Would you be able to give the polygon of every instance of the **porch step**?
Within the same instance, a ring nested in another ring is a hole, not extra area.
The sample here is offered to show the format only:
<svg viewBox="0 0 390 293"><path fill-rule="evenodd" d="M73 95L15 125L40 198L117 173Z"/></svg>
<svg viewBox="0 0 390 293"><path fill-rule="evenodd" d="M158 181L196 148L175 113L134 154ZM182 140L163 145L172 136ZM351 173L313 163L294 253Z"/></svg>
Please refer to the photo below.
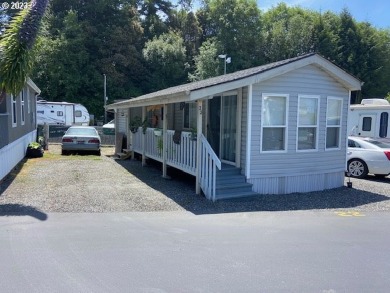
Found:
<svg viewBox="0 0 390 293"><path fill-rule="evenodd" d="M252 184L246 182L245 176L241 174L241 169L235 167L230 165L223 164L222 169L217 171L216 182L216 196L217 200L255 196L259 194L252 191Z"/></svg>

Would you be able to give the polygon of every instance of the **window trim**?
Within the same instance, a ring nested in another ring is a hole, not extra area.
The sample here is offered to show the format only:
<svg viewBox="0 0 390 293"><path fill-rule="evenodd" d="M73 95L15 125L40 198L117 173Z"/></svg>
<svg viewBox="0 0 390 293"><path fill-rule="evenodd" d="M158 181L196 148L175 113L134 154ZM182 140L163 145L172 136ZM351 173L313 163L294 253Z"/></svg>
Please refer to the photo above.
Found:
<svg viewBox="0 0 390 293"><path fill-rule="evenodd" d="M320 118L319 120L320 112L320 96L318 95L300 95L299 93L298 98L297 118L296 139L296 151L299 152L318 152L319 150L319 124ZM300 125L299 109L300 109L301 102L301 98L305 98L316 99L317 101L316 118L316 124L314 125ZM298 149L299 135L299 129L301 128L315 128L316 130L315 148L311 149Z"/></svg>
<svg viewBox="0 0 390 293"><path fill-rule="evenodd" d="M341 150L341 141L343 117L344 103L343 98L336 97L332 96L328 96L327 98L326 111L326 121L325 142L325 151L336 151ZM330 100L337 100L341 101L340 118L340 122L338 126L330 125L328 127L328 105ZM327 140L328 128L339 128L339 139L338 137L339 146L337 147L328 148L326 145Z"/></svg>
<svg viewBox="0 0 390 293"><path fill-rule="evenodd" d="M261 102L261 109L260 130L260 153L272 154L273 153L287 153L288 151L288 139L289 117L289 94L275 93L262 93ZM264 109L264 98L266 97L284 97L285 99L285 106L286 104L285 113L285 125L276 125L271 127L263 125L264 119L263 111ZM266 128L283 128L284 130L284 149L282 150L263 150L263 129Z"/></svg>
<svg viewBox="0 0 390 293"><path fill-rule="evenodd" d="M17 105L16 98L12 93L11 95L11 103L12 105L11 110L12 126L13 127L17 127Z"/></svg>
<svg viewBox="0 0 390 293"><path fill-rule="evenodd" d="M19 94L20 103L21 119L21 125L25 125L25 100L24 89L22 89L22 90Z"/></svg>

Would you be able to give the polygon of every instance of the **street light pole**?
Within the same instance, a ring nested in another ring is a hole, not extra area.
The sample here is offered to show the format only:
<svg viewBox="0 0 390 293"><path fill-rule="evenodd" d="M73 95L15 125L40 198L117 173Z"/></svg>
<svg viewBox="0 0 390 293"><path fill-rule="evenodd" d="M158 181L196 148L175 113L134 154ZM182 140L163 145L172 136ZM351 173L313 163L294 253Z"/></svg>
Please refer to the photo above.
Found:
<svg viewBox="0 0 390 293"><path fill-rule="evenodd" d="M224 59L224 74L226 74L226 65L227 63L231 63L231 57L228 57L227 59L227 54L220 54L222 55L218 55L218 57Z"/></svg>
<svg viewBox="0 0 390 293"><path fill-rule="evenodd" d="M104 78L104 124L108 123L107 122L107 116L106 105L107 101L106 88L106 74L103 74Z"/></svg>

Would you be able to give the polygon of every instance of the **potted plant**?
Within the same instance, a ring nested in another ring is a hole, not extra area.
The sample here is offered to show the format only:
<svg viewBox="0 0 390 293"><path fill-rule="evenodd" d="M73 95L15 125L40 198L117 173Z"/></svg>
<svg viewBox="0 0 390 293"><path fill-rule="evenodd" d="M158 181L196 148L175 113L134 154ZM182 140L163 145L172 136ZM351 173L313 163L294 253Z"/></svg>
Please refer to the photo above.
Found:
<svg viewBox="0 0 390 293"><path fill-rule="evenodd" d="M42 157L44 152L43 148L41 144L37 142L31 142L27 147L26 156L29 158L33 158Z"/></svg>
<svg viewBox="0 0 390 293"><path fill-rule="evenodd" d="M139 127L142 126L142 121L140 117L139 116L135 116L133 120L132 119L129 125L130 130L132 133L136 133L137 132Z"/></svg>
<svg viewBox="0 0 390 293"><path fill-rule="evenodd" d="M162 136L162 129L157 127L157 128L154 129L154 132L155 136Z"/></svg>
<svg viewBox="0 0 390 293"><path fill-rule="evenodd" d="M197 129L192 127L190 130L190 139L194 141L198 140L197 139Z"/></svg>
<svg viewBox="0 0 390 293"><path fill-rule="evenodd" d="M157 149L159 153L159 155L161 155L163 148L163 139L160 137L157 141Z"/></svg>

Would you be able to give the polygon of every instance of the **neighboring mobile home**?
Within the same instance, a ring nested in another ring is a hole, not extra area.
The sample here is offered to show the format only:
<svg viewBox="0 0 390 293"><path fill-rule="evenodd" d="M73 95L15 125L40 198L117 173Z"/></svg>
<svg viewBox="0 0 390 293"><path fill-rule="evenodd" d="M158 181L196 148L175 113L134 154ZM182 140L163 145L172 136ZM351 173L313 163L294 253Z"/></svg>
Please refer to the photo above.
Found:
<svg viewBox="0 0 390 293"><path fill-rule="evenodd" d="M302 56L166 89L106 106L116 112L117 132L127 136L128 148L132 151L141 154L144 162L147 157L163 162L163 176L167 176L166 169L169 165L196 176L196 193L203 192L208 199L215 200L226 198L246 196L256 193L265 194L280 194L316 191L343 186L346 161L347 117L351 91L360 90L361 82L318 54L308 54ZM136 133L133 125L135 120L145 122ZM158 127L163 129L163 136L155 136L153 130Z"/></svg>
<svg viewBox="0 0 390 293"><path fill-rule="evenodd" d="M0 105L0 180L4 178L25 156L28 144L36 140L36 96L40 93L40 89L35 85L31 79L29 79L21 92L16 96L7 94L7 95Z"/></svg>

